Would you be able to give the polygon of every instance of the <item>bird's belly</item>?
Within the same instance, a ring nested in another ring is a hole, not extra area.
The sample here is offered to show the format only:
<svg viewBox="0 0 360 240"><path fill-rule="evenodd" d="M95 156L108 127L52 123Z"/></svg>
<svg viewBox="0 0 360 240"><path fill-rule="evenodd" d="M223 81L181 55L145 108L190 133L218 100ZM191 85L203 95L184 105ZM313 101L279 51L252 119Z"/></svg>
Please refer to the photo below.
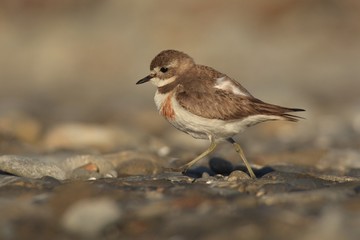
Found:
<svg viewBox="0 0 360 240"><path fill-rule="evenodd" d="M174 93L170 92L165 94L156 93L155 98L155 102L159 111L160 115L166 118L173 126L179 130L184 132L196 138L201 139L208 139L211 135L217 140L222 140L233 136L243 131L247 127L240 123L242 122L237 120L233 121L225 121L217 119L209 119L198 116L190 112L182 107L176 100Z"/></svg>

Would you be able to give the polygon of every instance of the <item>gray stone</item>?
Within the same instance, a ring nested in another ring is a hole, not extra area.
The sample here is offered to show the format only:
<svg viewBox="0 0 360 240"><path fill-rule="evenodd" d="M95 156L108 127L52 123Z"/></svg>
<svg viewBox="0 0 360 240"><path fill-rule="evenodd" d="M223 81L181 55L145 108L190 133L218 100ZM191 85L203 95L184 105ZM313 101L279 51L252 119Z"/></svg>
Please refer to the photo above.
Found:
<svg viewBox="0 0 360 240"><path fill-rule="evenodd" d="M71 179L78 179L99 178L109 176L109 172L113 176L123 175L154 174L162 171L163 160L151 154L126 151L115 154L103 155L81 155L59 154L36 156L31 157L14 155L8 155L0 156L0 170L9 173L19 176L34 178L40 178L46 176L53 177L60 180Z"/></svg>
<svg viewBox="0 0 360 240"><path fill-rule="evenodd" d="M67 231L87 237L94 237L100 234L109 224L113 223L121 218L122 212L118 205L114 200L107 198L96 198L94 199L84 199L74 203L67 209L63 215L60 220L61 224L64 228Z"/></svg>
<svg viewBox="0 0 360 240"><path fill-rule="evenodd" d="M64 168L62 163L60 163L52 158L40 157L36 158L32 157L19 156L11 155L0 156L0 167L2 171L10 173L19 176L27 177L32 178L40 178L46 176L51 176L58 179L63 180L67 178L67 174Z"/></svg>

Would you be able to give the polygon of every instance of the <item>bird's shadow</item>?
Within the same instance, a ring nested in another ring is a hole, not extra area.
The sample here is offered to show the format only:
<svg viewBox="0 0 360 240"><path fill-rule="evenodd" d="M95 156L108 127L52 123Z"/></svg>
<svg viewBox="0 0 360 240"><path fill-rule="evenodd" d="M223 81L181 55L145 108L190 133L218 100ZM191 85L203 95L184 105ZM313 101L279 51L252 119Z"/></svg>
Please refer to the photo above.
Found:
<svg viewBox="0 0 360 240"><path fill-rule="evenodd" d="M224 176L228 176L232 172L236 170L239 170L248 173L246 166L242 165L234 165L229 161L223 158L219 157L212 157L209 161L209 167L203 166L195 167L188 170L188 171L184 174L190 177L198 178L202 177L204 173L206 173L211 176L213 176L217 174L220 174ZM276 171L271 167L269 166L265 166L261 168L256 168L252 167L253 170L257 178L259 178L271 172L272 172Z"/></svg>

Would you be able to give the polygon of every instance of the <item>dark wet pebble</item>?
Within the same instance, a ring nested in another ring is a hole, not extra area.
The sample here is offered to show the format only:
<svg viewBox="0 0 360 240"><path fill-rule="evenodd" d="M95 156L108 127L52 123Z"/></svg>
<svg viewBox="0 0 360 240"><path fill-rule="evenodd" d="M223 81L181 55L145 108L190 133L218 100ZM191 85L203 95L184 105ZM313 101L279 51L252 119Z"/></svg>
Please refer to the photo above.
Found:
<svg viewBox="0 0 360 240"><path fill-rule="evenodd" d="M217 174L228 175L231 173L234 168L234 167L231 162L228 161L224 159L220 158L211 158L209 161L209 165L211 170L215 173Z"/></svg>

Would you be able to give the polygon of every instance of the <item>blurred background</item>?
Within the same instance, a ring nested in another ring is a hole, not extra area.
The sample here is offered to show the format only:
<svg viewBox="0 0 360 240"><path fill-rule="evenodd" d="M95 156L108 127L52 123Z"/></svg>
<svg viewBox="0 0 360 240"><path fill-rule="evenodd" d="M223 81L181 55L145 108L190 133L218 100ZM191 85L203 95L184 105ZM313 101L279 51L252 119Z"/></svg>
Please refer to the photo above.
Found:
<svg viewBox="0 0 360 240"><path fill-rule="evenodd" d="M239 81L255 96L265 101L290 107L305 108L306 112L300 114L307 119L297 123L267 123L251 129L238 138L252 154L282 150L319 148L324 149L339 148L343 149L360 147L360 117L360 2L356 0L273 0L230 0L174 1L152 0L146 1L122 0L1 0L0 5L0 131L1 137L10 136L30 144L42 143L49 129L64 123L110 125L141 133L145 136L156 136L168 142L174 148L190 150L191 145L202 149L207 143L201 143L175 130L158 115L153 100L155 89L151 84L136 86L135 82L148 74L150 61L160 50L175 49L188 53L198 63L211 66ZM12 152L2 139L2 153Z"/></svg>

